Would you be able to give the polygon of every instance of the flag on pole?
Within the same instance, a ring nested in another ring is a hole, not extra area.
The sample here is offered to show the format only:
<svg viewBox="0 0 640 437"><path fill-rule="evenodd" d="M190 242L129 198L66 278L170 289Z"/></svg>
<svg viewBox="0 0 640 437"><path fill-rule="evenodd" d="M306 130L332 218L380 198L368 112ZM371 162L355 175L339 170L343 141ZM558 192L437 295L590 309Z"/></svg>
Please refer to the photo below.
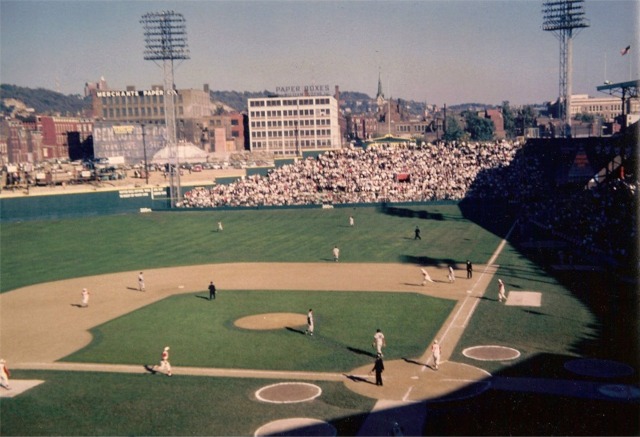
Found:
<svg viewBox="0 0 640 437"><path fill-rule="evenodd" d="M631 46L629 44L628 46L621 50L620 52L622 56L626 55L630 50Z"/></svg>

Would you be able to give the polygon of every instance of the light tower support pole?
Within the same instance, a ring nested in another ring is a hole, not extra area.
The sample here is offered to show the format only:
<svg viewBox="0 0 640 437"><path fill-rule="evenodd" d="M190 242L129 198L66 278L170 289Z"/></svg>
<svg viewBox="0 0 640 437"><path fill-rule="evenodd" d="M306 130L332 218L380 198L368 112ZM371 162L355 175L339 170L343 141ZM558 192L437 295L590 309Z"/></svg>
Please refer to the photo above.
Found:
<svg viewBox="0 0 640 437"><path fill-rule="evenodd" d="M179 157L177 137L175 102L176 90L174 80L174 60L184 60L189 59L189 53L186 34L186 22L182 14L170 11L143 14L141 22L144 28L145 43L144 60L163 61L164 91L163 99L164 103L165 121L167 135L166 139L169 152L170 195L172 208L181 200Z"/></svg>
<svg viewBox="0 0 640 437"><path fill-rule="evenodd" d="M589 23L583 11L584 0L546 0L543 5L543 30L553 32L560 42L560 67L559 78L558 117L564 122L563 136L571 137L571 109L572 87L572 64L573 38L582 28L589 27Z"/></svg>

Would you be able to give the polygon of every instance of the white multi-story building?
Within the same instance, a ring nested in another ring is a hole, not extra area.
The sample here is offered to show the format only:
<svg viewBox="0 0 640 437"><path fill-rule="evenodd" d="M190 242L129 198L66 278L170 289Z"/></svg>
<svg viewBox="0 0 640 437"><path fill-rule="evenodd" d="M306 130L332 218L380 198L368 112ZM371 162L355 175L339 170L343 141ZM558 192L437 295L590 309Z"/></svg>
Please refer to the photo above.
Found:
<svg viewBox="0 0 640 437"><path fill-rule="evenodd" d="M622 114L622 101L620 97L612 96L604 96L592 97L586 94L580 94L576 95L572 95L571 106L571 117L574 118L582 114L588 114L601 117L608 122L612 121L618 116ZM625 114L637 114L640 110L640 102L636 99L628 99L626 103Z"/></svg>
<svg viewBox="0 0 640 437"><path fill-rule="evenodd" d="M336 149L341 147L341 139L339 123L338 102L333 96L291 96L283 97L254 98L248 100L248 115L250 146L250 151L261 151L283 156L291 156L300 155L303 151Z"/></svg>

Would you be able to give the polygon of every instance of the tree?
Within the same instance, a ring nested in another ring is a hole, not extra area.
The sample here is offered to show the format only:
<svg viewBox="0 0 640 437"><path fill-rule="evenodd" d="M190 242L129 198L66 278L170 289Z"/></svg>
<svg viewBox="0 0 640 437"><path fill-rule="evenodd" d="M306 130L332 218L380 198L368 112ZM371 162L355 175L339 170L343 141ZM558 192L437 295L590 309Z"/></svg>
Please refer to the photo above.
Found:
<svg viewBox="0 0 640 437"><path fill-rule="evenodd" d="M494 138L495 127L492 121L481 117L475 112L470 111L465 113L466 130L470 135L470 139L478 141L488 141Z"/></svg>
<svg viewBox="0 0 640 437"><path fill-rule="evenodd" d="M504 129L506 133L508 138L513 138L517 135L516 133L515 114L513 110L510 106L509 101L502 101L502 112L504 125Z"/></svg>
<svg viewBox="0 0 640 437"><path fill-rule="evenodd" d="M446 120L446 124L445 131L442 138L447 141L456 141L462 138L464 134L464 132L455 118L451 116L447 116Z"/></svg>
<svg viewBox="0 0 640 437"><path fill-rule="evenodd" d="M532 106L528 105L518 109L515 121L516 125L516 129L520 135L524 135L524 131L528 128L537 126L536 113Z"/></svg>
<svg viewBox="0 0 640 437"><path fill-rule="evenodd" d="M578 120L584 123L593 123L595 119L594 115L586 112L582 112L575 117L577 121Z"/></svg>

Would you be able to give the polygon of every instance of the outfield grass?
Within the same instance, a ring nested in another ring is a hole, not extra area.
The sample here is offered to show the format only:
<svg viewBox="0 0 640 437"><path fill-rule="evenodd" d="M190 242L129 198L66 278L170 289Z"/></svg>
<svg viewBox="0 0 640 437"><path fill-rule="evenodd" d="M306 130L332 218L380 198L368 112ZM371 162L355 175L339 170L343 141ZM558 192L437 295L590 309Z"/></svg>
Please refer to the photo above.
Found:
<svg viewBox="0 0 640 437"><path fill-rule="evenodd" d="M418 294L398 293L263 291L224 291L213 301L199 299L197 294L177 295L115 319L92 330L93 342L86 348L65 358L69 361L138 364L155 364L164 345L171 345L171 365L183 366L285 370L347 372L357 367L372 363L374 349L371 345L376 329L381 328L386 334L385 356L387 360L419 357L434 337L455 305L455 301L433 298ZM315 332L313 337L302 335L306 325L265 331L247 330L234 326L234 321L248 315L282 312L305 314L309 307L314 308Z"/></svg>
<svg viewBox="0 0 640 437"><path fill-rule="evenodd" d="M3 223L1 249L2 292L40 282L80 276L169 266L229 262L326 262L335 243L341 247L341 262L401 262L427 265L462 264L468 258L477 265L486 263L499 244L499 237L464 218L457 205L427 205L384 211L374 208L221 211L141 214L45 222ZM353 293L278 291L222 291L217 301L207 302L191 294L174 296L94 328L94 342L65 360L112 363L155 364L164 343L172 345L171 362L177 366L196 366L343 371L371 361L371 337L375 328L383 328L388 340L387 358L414 357L424 351L453 302L411 294ZM265 404L252 399L255 390L274 381L248 379L112 374L15 370L14 379L46 379L42 385L0 405L1 435L249 435L269 420L292 417L313 417L331 421L342 435L354 435L373 401L350 392L340 383L320 382L324 394L313 402L288 405ZM566 360L581 356L614 359L638 368L636 300L611 301L610 296L625 296L607 288L607 276L571 272L562 277L542 268L544 263L507 245L495 264L501 265L484 299L480 301L451 359L506 376L585 379L563 369ZM489 390L476 398L429 407L425 435L561 435L638 434L638 404ZM303 327L258 333L235 328L232 321L243 315L276 311L303 313L311 306L315 309L317 338L312 339L295 332ZM472 361L461 354L465 347L488 344L511 346L523 353L518 360L498 362ZM504 306L496 301L498 276L504 280L508 290L543 292L541 308ZM638 383L638 372L628 378L603 381L610 383ZM413 229L419 224L423 240L413 241ZM249 352L235 346L239 340L253 346ZM348 227L348 215L355 215L356 228ZM215 233L216 222L222 220L226 230ZM491 211L484 211L485 218L492 221ZM498 214L492 225L501 225Z"/></svg>
<svg viewBox="0 0 640 437"><path fill-rule="evenodd" d="M435 205L400 208L390 213L375 207L349 208L215 211L172 212L15 223L3 223L0 242L2 279L0 290L5 291L32 284L89 275L183 265L230 262L322 262L330 259L332 246L337 245L341 248L341 262L407 262L427 265L462 264L468 259L477 264L485 262L498 245L499 237L463 218L458 205ZM414 242L413 231L417 224L422 230L422 240ZM355 228L348 227L349 214L355 217ZM224 232L216 232L217 221L224 222Z"/></svg>

